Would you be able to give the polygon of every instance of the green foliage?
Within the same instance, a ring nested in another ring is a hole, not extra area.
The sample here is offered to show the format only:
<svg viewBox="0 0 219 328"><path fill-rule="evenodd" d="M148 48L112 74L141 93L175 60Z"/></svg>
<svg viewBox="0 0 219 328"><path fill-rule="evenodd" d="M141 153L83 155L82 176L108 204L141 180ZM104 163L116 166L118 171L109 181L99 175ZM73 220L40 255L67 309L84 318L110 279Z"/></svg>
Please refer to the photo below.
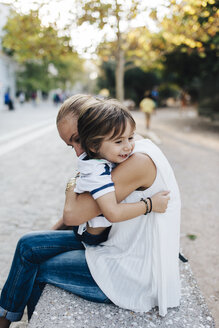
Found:
<svg viewBox="0 0 219 328"><path fill-rule="evenodd" d="M92 26L94 23L97 27L98 26L101 30L107 23L106 17L110 17L108 16L111 15L112 9L112 4L108 3L105 3L99 0L81 1L76 1L77 5L78 3L78 8L81 8L77 11L82 13L81 15L79 14L78 20L78 24L81 25L85 22L89 22ZM82 7L82 12L81 10Z"/></svg>
<svg viewBox="0 0 219 328"><path fill-rule="evenodd" d="M217 75L213 75L212 73L212 75L205 77L207 78L202 79L201 84L199 91L199 114L202 115L209 116L212 120L217 119L218 121L219 117L219 105L218 107L219 101L219 92L218 94L219 86L219 74Z"/></svg>
<svg viewBox="0 0 219 328"><path fill-rule="evenodd" d="M162 32L162 35L168 47L168 51L171 51L180 46L184 46L183 50L189 53L194 49L203 57L206 56L206 52L211 44L212 50L216 45L214 40L217 36L219 24L218 17L218 4L213 0L184 0L179 1L171 0L169 4L169 13L164 17L160 23L160 27Z"/></svg>
<svg viewBox="0 0 219 328"><path fill-rule="evenodd" d="M99 89L108 89L110 93L110 97L115 97L115 71L116 65L114 61L103 61L100 71L101 71L101 75L99 76L97 81L97 85Z"/></svg>
<svg viewBox="0 0 219 328"><path fill-rule="evenodd" d="M78 57L77 53L73 52L69 52L69 53L62 56L58 58L53 62L58 72L57 76L53 77L56 85L57 88L57 86L64 90L65 89L67 85L74 85L74 83L81 79L83 72L83 65L82 67L83 61Z"/></svg>
<svg viewBox="0 0 219 328"><path fill-rule="evenodd" d="M32 92L36 90L41 90L45 92L47 92L53 88L54 84L52 79L50 79L49 74L44 74L47 70L47 64L28 63L28 62L23 65L22 69L18 71L17 78L17 84L18 90L22 90L26 92L27 94Z"/></svg>
<svg viewBox="0 0 219 328"><path fill-rule="evenodd" d="M150 72L144 72L141 68L131 66L134 67L130 69L125 72L125 99L132 99L138 105L143 98L146 90L152 90L154 86L158 85L160 83L160 79L156 71ZM106 88L110 91L110 96L113 97L115 96L115 66L116 68L115 62L111 61L103 62L101 68L101 75L98 79L98 85L99 89ZM125 65L130 66L130 62Z"/></svg>
<svg viewBox="0 0 219 328"><path fill-rule="evenodd" d="M15 58L19 63L23 63L27 61L41 61L45 60L48 61L52 61L59 56L69 52L72 49L69 45L70 38L65 36L66 37L59 37L56 28L52 26L43 26L40 19L37 11L32 11L28 14L20 14L14 11L13 11L9 17L7 22L3 30L6 34L3 38L2 44L5 49L9 49L13 54Z"/></svg>
<svg viewBox="0 0 219 328"><path fill-rule="evenodd" d="M167 53L163 62L164 69L163 74L163 79L168 83L176 83L183 89L190 93L193 101L198 102L199 106L199 110L201 114L205 114L214 117L213 113L218 112L218 96L217 98L219 79L219 65L218 63L216 49L208 50L205 47L206 56L200 56L199 52L195 49L189 53L182 51L182 46L176 48L173 52Z"/></svg>
<svg viewBox="0 0 219 328"><path fill-rule="evenodd" d="M104 33L110 34L111 38L110 46L106 40L102 43L98 50L99 54L105 61L107 56L109 61L115 60L116 65L115 80L116 97L122 101L124 97L124 67L127 55L127 51L129 47L126 36L127 33L123 33L121 27L125 23L129 31L129 24L132 19L136 18L138 14L145 12L146 8L142 6L142 1L138 0L125 1L111 0L77 0L76 2L78 6L78 16L77 23L80 25L85 23L93 25ZM141 12L138 10L141 4ZM106 25L108 29L105 29Z"/></svg>
<svg viewBox="0 0 219 328"><path fill-rule="evenodd" d="M137 67L135 67L125 72L125 93L126 99L131 99L135 101L135 102L137 106L144 97L145 91L151 91L156 85L160 84L160 80L156 71L150 71L146 72L141 69Z"/></svg>
<svg viewBox="0 0 219 328"><path fill-rule="evenodd" d="M103 29L107 25L108 28L111 28L111 32L117 34L121 32L119 25L120 21L129 21L136 17L138 12L138 8L141 1L137 0L132 0L128 3L122 2L115 0L110 0L106 1L100 0L76 0L77 9L78 17L77 22L80 26L84 23L88 23L92 25L96 25L99 29Z"/></svg>
<svg viewBox="0 0 219 328"><path fill-rule="evenodd" d="M165 51L162 57L162 61L164 68L164 81L172 83L176 83L182 88L187 90L198 104L200 114L207 114L213 118L218 111L218 102L219 70L218 54L219 44L219 15L218 4L213 0L187 0L179 1L171 0L169 7L169 14L165 16L160 24L161 34L160 42L165 44Z"/></svg>
<svg viewBox="0 0 219 328"><path fill-rule="evenodd" d="M61 87L65 89L67 82L72 85L76 79L76 75L81 68L82 62L72 48L70 44L70 37L66 36L59 36L55 25L43 26L39 17L38 10L32 11L28 14L22 14L12 11L4 28L5 34L2 41L3 49L6 53L11 55L19 63L18 80L18 87L26 92L34 90L41 90L47 92L53 88ZM55 73L51 74L49 68L52 63Z"/></svg>
<svg viewBox="0 0 219 328"><path fill-rule="evenodd" d="M168 98L176 98L178 97L180 93L180 89L178 85L173 83L163 82L159 85L159 95L160 101L165 100Z"/></svg>

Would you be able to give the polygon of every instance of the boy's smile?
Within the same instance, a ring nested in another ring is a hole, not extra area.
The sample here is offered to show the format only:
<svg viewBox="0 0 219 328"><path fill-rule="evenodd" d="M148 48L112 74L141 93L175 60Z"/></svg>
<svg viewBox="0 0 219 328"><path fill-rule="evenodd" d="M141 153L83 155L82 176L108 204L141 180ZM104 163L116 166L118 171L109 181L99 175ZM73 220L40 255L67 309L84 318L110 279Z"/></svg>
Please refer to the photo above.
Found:
<svg viewBox="0 0 219 328"><path fill-rule="evenodd" d="M106 137L102 143L98 152L98 156L99 158L103 158L111 162L116 163L120 163L127 159L131 154L134 148L135 143L134 140L134 131L129 122L127 122L127 125L125 130L123 134L120 136L113 139L108 139L111 137Z"/></svg>

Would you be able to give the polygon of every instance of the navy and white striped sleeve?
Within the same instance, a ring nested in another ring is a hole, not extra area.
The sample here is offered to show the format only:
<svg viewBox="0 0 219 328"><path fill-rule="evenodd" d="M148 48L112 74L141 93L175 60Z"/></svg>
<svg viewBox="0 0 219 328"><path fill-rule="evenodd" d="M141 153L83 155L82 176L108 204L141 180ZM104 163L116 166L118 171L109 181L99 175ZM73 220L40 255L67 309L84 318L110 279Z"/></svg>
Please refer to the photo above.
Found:
<svg viewBox="0 0 219 328"><path fill-rule="evenodd" d="M87 191L90 192L94 199L96 199L110 192L111 192L115 191L114 184L112 180L111 174L111 170L110 166L106 163L101 163L101 165L98 165L95 171L87 175L83 176L80 177L77 181L75 192L83 192Z"/></svg>

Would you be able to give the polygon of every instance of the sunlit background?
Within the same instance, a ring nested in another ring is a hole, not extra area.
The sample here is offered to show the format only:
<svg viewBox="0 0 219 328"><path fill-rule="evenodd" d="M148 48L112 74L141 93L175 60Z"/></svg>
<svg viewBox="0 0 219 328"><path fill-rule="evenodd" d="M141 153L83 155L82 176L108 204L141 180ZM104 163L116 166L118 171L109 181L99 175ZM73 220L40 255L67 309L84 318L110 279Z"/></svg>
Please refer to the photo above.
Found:
<svg viewBox="0 0 219 328"><path fill-rule="evenodd" d="M0 154L1 158L0 173L0 192L1 196L0 211L0 290L7 276L16 241L22 235L30 230L49 229L61 217L64 200L64 189L68 174L72 174L75 158L72 149L68 149L59 138L55 125L56 114L62 102L71 95L79 92L92 94L102 97L115 97L124 102L131 110L137 124L138 132L158 144L172 165L181 191L182 205L181 247L191 266L200 287L215 318L219 324L219 257L218 250L219 236L218 205L219 183L218 166L219 146L218 142L219 96L219 62L218 58L219 38L219 16L218 1L214 0L58 0L49 1L15 0L0 0ZM155 100L157 108L152 116L150 129L146 129L144 113L140 112L139 105L146 93ZM12 328L24 327L16 325Z"/></svg>
<svg viewBox="0 0 219 328"><path fill-rule="evenodd" d="M18 97L21 92L25 94L25 99L29 99L32 94L36 93L46 98L57 92L62 94L62 98L79 91L83 91L97 94L102 92L120 100L131 99L137 107L146 90L158 89L159 94L159 105L166 105L166 101L173 102L186 94L191 103L197 106L200 114L209 115L213 117L218 115L217 77L218 67L217 55L218 41L218 6L214 0L193 0L179 1L171 0L141 1L134 0L124 1L108 0L90 1L80 0L28 1L20 0L14 1L6 0L0 2L1 68L6 61L8 70L2 68L0 86L0 97L3 105L4 94L8 91L12 97Z"/></svg>

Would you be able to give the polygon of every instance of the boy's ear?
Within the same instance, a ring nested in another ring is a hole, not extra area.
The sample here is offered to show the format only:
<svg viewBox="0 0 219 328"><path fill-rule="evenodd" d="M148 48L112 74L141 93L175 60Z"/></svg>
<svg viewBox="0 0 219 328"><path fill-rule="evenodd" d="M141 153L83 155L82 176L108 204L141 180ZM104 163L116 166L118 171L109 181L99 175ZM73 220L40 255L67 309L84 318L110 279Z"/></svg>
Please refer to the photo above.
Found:
<svg viewBox="0 0 219 328"><path fill-rule="evenodd" d="M97 147L94 146L90 148L90 151L96 154L98 153L98 151Z"/></svg>
<svg viewBox="0 0 219 328"><path fill-rule="evenodd" d="M95 147L91 147L90 150L91 152L96 153Z"/></svg>
<svg viewBox="0 0 219 328"><path fill-rule="evenodd" d="M92 147L91 146L90 151L94 153L94 154L98 154L100 146L99 143L94 143Z"/></svg>

